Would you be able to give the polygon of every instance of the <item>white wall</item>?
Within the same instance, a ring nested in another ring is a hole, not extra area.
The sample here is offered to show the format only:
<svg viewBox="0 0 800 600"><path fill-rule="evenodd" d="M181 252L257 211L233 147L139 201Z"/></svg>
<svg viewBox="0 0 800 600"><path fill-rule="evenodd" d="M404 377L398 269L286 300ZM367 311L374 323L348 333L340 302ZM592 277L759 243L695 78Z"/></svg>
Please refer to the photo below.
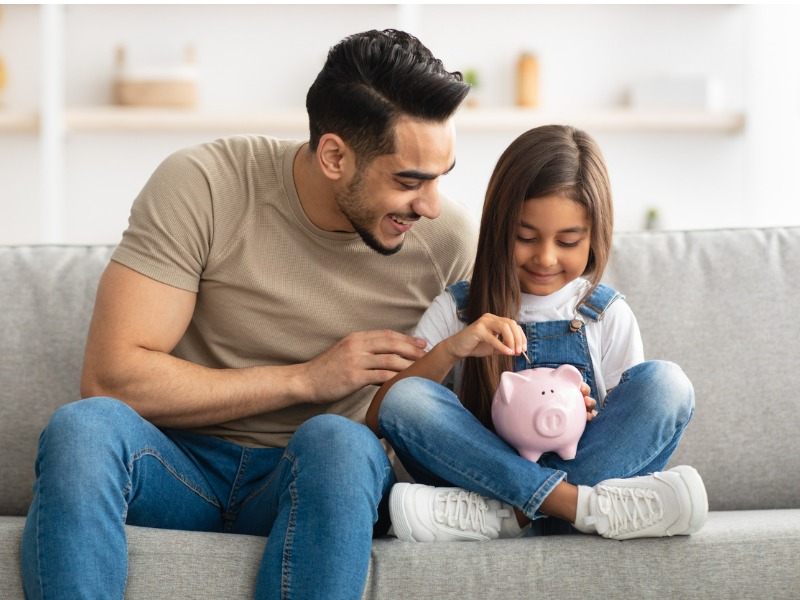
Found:
<svg viewBox="0 0 800 600"><path fill-rule="evenodd" d="M794 34L800 24L800 9L789 6L710 5L586 5L384 5L71 5L64 8L64 94L67 107L109 104L115 46L125 44L133 61L178 61L186 44L194 44L201 73L199 109L255 111L302 107L306 90L322 64L327 48L349 33L371 28L404 27L417 35L452 69L478 68L482 81L478 99L488 108L513 104L515 63L520 50L534 49L541 61L542 109L582 110L620 106L632 81L652 74L713 76L723 81L727 108L745 112L746 129L739 133L681 133L593 132L604 150L614 184L618 229L640 229L647 209L658 207L665 228L735 227L748 225L800 224L800 184L794 174L799 158L794 142L800 133L800 46ZM64 140L64 219L57 242L116 242L126 222L130 203L157 163L176 148L232 132L179 133L68 132ZM0 244L53 241L45 238L39 144L35 133L0 133ZM5 96L7 110L36 110L40 102L40 9L35 5L5 5L0 23L0 54L7 63L10 80ZM458 134L458 168L444 179L442 188L479 214L486 182L499 153L519 132L467 132ZM304 138L304 130L280 134Z"/></svg>
<svg viewBox="0 0 800 600"><path fill-rule="evenodd" d="M743 168L747 173L745 195L748 215L754 223L771 225L798 224L800 220L800 92L800 6L755 7L748 13L747 50L746 62L747 84L746 106L749 114L749 124L745 137L746 144Z"/></svg>
<svg viewBox="0 0 800 600"><path fill-rule="evenodd" d="M515 60L521 50L532 49L539 55L541 66L541 103L543 109L585 109L623 104L630 84L638 78L653 75L719 77L725 84L728 108L743 108L746 55L745 32L747 15L743 7L674 5L650 6L629 5L557 6L530 5L526 6L463 7L451 14L446 7L424 9L420 37L449 64L477 67L485 77L484 102L491 105L508 104L513 97ZM700 228L740 224L747 220L743 213L745 177L742 167L744 147L741 135L647 134L592 132L598 140L609 164L616 201L618 229L640 229L648 208L658 208L664 226ZM514 135L486 135L459 139L459 167L470 176L445 182L461 197L485 186L494 160ZM719 199L729 202L727 211L720 211Z"/></svg>

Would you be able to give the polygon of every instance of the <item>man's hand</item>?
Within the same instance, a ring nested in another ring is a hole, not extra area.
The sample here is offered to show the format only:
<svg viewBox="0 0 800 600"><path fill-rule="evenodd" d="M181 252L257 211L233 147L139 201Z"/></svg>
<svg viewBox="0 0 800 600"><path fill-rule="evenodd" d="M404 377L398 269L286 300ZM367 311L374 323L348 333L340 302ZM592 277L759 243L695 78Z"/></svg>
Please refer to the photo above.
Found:
<svg viewBox="0 0 800 600"><path fill-rule="evenodd" d="M408 367L425 354L426 340L405 335L389 330L375 330L362 332L351 333L324 352L304 365L308 384L308 401L316 403L325 403L337 401L368 385L381 385Z"/></svg>

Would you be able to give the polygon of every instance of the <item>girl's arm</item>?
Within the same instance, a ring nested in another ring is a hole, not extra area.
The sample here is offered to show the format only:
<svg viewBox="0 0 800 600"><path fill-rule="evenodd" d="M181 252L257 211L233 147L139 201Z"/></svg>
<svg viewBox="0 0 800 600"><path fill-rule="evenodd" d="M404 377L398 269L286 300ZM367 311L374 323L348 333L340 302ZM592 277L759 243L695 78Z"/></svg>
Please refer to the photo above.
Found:
<svg viewBox="0 0 800 600"><path fill-rule="evenodd" d="M527 342L524 332L514 320L500 317L487 313L462 330L436 344L427 354L399 373L395 377L383 384L375 395L366 415L366 424L378 437L382 437L378 427L378 414L381 402L392 385L401 379L408 377L420 377L441 383L457 362L469 356L478 357L496 354L517 355L527 351Z"/></svg>

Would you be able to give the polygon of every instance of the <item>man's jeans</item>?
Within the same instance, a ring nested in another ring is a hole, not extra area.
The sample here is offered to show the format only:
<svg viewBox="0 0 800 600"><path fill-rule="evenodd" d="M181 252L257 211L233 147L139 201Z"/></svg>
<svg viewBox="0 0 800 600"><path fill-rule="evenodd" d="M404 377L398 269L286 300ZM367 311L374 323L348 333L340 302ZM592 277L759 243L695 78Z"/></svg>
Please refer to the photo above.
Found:
<svg viewBox="0 0 800 600"><path fill-rule="evenodd" d="M635 366L624 373L620 384L608 394L596 417L588 423L574 460L564 460L553 454L545 454L536 464L520 457L515 450L481 424L447 388L426 379L408 378L398 381L384 397L379 413L379 428L394 448L403 465L417 482L433 485L454 485L495 498L519 508L532 520L544 516L537 511L545 498L565 477L572 484L592 485L609 478L631 477L662 470L673 453L694 411L694 392L691 383L679 367L669 362L653 361Z"/></svg>
<svg viewBox="0 0 800 600"><path fill-rule="evenodd" d="M301 425L285 449L249 449L211 437L156 428L123 403L107 398L92 398L64 406L55 413L40 439L34 500L29 511L22 540L23 577L27 598L122 599L126 580L128 552L124 524L198 531L225 532L269 536L258 577L256 598L361 598L368 570L374 525L395 478L383 446L365 426L335 415L318 416Z"/></svg>

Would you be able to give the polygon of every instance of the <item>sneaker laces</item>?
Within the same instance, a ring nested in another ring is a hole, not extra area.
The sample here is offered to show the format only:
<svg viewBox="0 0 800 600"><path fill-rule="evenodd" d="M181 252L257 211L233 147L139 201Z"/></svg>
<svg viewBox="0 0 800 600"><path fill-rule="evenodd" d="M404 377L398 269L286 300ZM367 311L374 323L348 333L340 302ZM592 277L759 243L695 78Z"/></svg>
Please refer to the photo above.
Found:
<svg viewBox="0 0 800 600"><path fill-rule="evenodd" d="M488 508L488 504L480 494L463 490L443 492L437 492L434 502L434 518L440 524L445 524L452 528L457 528L462 531L471 530L485 534L487 530L485 524L485 514Z"/></svg>
<svg viewBox="0 0 800 600"><path fill-rule="evenodd" d="M663 505L657 492L647 488L642 488L599 486L597 501L599 511L607 517L609 522L609 531L611 535L621 534L646 528L651 526L663 518L664 510Z"/></svg>

